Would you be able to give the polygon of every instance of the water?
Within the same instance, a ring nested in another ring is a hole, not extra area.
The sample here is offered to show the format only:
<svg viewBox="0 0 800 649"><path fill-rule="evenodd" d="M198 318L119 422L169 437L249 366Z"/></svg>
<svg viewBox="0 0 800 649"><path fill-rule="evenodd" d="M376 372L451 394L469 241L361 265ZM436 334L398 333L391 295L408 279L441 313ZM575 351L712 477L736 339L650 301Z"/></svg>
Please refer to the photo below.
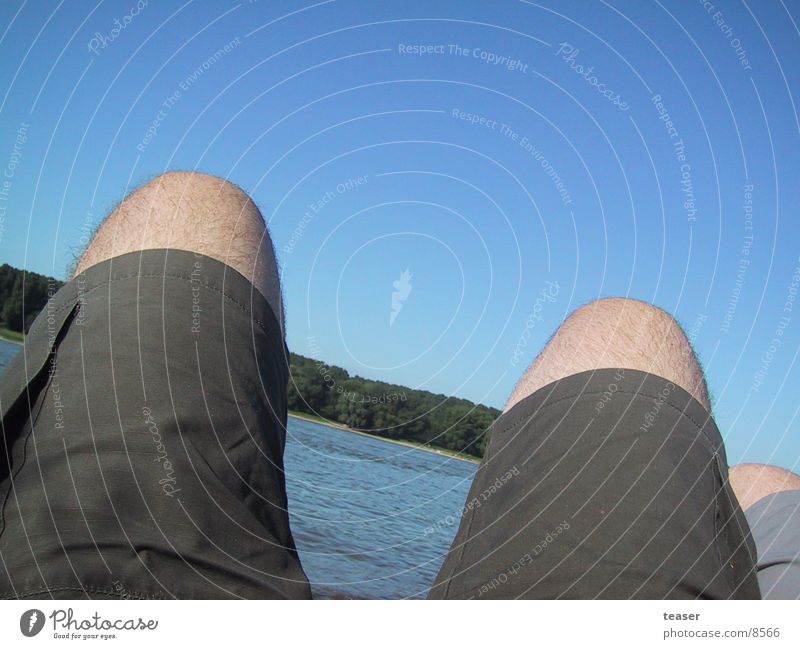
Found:
<svg viewBox="0 0 800 649"><path fill-rule="evenodd" d="M463 505L476 468L474 464L296 419L289 418L285 460L291 525L304 568L311 582L315 597L390 598L425 598L456 531L459 512ZM20 345L0 340L0 372L21 349Z"/></svg>
<svg viewBox="0 0 800 649"><path fill-rule="evenodd" d="M458 517L476 468L474 464L296 419L290 418L285 459L291 524L303 565L317 597L418 598L426 595L456 531Z"/></svg>
<svg viewBox="0 0 800 649"><path fill-rule="evenodd" d="M22 348L20 344L7 341L3 339L0 339L0 375L13 358Z"/></svg>

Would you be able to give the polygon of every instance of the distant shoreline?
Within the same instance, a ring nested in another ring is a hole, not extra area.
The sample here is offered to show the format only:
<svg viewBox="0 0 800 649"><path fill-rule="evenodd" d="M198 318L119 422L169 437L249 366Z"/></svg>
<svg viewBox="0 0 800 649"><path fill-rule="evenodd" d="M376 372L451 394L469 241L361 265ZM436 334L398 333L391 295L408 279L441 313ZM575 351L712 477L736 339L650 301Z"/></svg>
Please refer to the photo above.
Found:
<svg viewBox="0 0 800 649"><path fill-rule="evenodd" d="M0 339L1 339L7 342L14 343L19 345L23 345L24 338L24 334L17 332L12 331L4 328L0 328Z"/></svg>
<svg viewBox="0 0 800 649"><path fill-rule="evenodd" d="M332 422L321 417L317 417L296 411L290 411L287 416L336 429L374 439L444 456L454 459L475 464L480 464L480 459L445 449L435 447L407 440L393 439L353 429L337 422Z"/></svg>

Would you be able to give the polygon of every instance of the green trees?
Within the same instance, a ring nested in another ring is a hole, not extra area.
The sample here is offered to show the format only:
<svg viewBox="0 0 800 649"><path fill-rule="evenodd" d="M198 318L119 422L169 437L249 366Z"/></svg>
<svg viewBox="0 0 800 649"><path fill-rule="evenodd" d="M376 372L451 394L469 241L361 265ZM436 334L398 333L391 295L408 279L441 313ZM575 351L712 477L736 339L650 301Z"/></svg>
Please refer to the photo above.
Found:
<svg viewBox="0 0 800 649"><path fill-rule="evenodd" d="M291 376L289 387L288 402L290 410L317 415L355 429L394 439L405 439L481 457L485 449L488 428L499 414L498 410L464 400L349 375L344 369L296 354L290 354Z"/></svg>
<svg viewBox="0 0 800 649"><path fill-rule="evenodd" d="M22 271L4 263L0 268L0 325L11 330L21 332L27 332L39 312L43 309L47 302L49 294L53 294L64 284L56 280L39 274Z"/></svg>

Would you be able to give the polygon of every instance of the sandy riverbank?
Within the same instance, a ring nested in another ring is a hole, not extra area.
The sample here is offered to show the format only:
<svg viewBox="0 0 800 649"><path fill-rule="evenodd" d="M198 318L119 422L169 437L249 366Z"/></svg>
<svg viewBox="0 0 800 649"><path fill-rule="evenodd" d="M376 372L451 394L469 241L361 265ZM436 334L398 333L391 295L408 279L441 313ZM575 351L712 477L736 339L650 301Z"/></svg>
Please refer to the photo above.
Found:
<svg viewBox="0 0 800 649"><path fill-rule="evenodd" d="M393 439L353 429L339 423L326 420L322 418L295 411L291 411L288 416L298 419L304 420L344 431L378 440L433 453L462 461L478 464L480 460L471 456L444 449L434 447L406 440Z"/></svg>
<svg viewBox="0 0 800 649"><path fill-rule="evenodd" d="M24 334L2 328L0 328L0 339L9 342L21 345L24 339Z"/></svg>

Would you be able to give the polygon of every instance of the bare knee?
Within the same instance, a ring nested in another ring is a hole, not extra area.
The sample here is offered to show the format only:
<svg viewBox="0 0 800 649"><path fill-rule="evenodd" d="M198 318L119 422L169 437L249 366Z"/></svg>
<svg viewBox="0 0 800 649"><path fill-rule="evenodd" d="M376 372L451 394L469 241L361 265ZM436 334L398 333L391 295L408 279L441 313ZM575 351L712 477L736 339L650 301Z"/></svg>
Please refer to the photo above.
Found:
<svg viewBox="0 0 800 649"><path fill-rule="evenodd" d="M606 368L618 368L633 369L655 374L671 381L693 395L709 411L710 404L704 376L687 337L674 318L664 311L650 304L629 298L605 298L590 303L575 310L562 325L517 386L506 409L536 390L552 382L578 372Z"/></svg>
<svg viewBox="0 0 800 649"><path fill-rule="evenodd" d="M116 255L141 249L172 248L194 251L226 261L239 255L246 256L256 247L265 229L260 213L244 191L231 183L214 176L191 172L168 172L143 185L122 200L105 221L79 262L76 273L93 264Z"/></svg>
<svg viewBox="0 0 800 649"><path fill-rule="evenodd" d="M263 219L256 205L244 191L232 183L218 177L194 172L177 171L163 174L143 185L123 200L106 219L78 263L75 274L114 256L145 249L166 248L193 251L222 261L248 278L270 302L280 318L280 289L273 248Z"/></svg>
<svg viewBox="0 0 800 649"><path fill-rule="evenodd" d="M791 490L800 490L800 476L790 471L776 466L761 464L741 464L733 467L729 470L729 482L743 510L747 509L761 499L774 493Z"/></svg>

